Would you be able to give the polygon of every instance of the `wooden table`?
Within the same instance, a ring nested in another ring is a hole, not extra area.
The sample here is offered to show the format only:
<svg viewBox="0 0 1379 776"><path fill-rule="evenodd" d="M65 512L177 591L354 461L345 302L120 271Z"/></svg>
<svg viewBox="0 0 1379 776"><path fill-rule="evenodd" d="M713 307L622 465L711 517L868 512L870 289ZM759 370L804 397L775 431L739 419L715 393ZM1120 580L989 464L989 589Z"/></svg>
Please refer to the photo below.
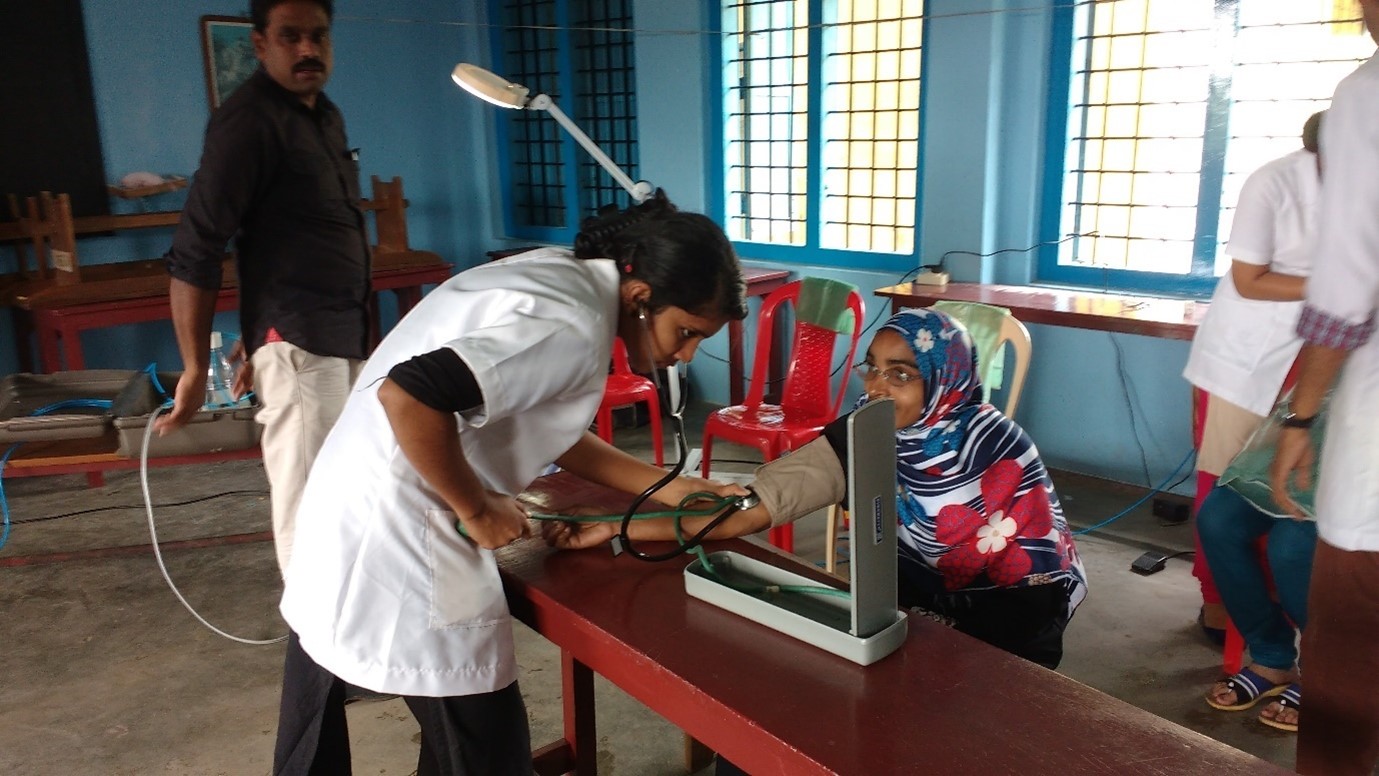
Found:
<svg viewBox="0 0 1379 776"><path fill-rule="evenodd" d="M593 673L600 674L681 729L753 774L1059 773L1260 774L1285 772L1270 764L928 620L911 617L907 642L895 653L868 667L859 666L686 595L681 575L687 560L650 564L602 549L559 553L529 539L497 553L513 615L561 648L565 738L538 751L538 773L596 773ZM550 508L584 503L615 511L628 499L561 473L538 481L533 488ZM732 549L828 582L832 578L770 549L738 540L713 544L711 549Z"/></svg>
<svg viewBox="0 0 1379 776"><path fill-rule="evenodd" d="M745 378L742 322L734 320L728 323L729 353L728 357L731 405L741 404L745 395ZM746 267L743 271L747 296L764 297L787 284L790 272L786 270L780 270ZM784 364L782 354L788 347L781 345L774 349L768 377L769 383L767 393L773 393L769 388L781 386L784 373ZM778 322L777 329L783 325Z"/></svg>
<svg viewBox="0 0 1379 776"><path fill-rule="evenodd" d="M86 368L79 335L84 331L120 325L171 319L170 302L166 291L167 277L158 261L159 280L163 289L161 294L94 301L46 300L40 297L26 307L16 308L16 318L23 323L17 327L17 336L26 337L28 329L36 333L39 347L38 362L33 367L43 373ZM445 263L376 266L372 272L371 339L375 344L380 336L377 296L380 291L393 291L397 296L399 315L403 315L420 301L423 285L442 283L452 275L453 266ZM221 312L238 309L239 299L237 286L227 284L217 295L215 310Z"/></svg>
<svg viewBox="0 0 1379 776"><path fill-rule="evenodd" d="M893 313L904 307L924 307L941 300L976 302L1008 308L1021 322L1064 326L1175 339L1190 340L1209 308L1209 302L1167 299L1035 286L1017 286L963 283L951 283L943 288L912 283L906 283L877 289L875 295L890 298Z"/></svg>

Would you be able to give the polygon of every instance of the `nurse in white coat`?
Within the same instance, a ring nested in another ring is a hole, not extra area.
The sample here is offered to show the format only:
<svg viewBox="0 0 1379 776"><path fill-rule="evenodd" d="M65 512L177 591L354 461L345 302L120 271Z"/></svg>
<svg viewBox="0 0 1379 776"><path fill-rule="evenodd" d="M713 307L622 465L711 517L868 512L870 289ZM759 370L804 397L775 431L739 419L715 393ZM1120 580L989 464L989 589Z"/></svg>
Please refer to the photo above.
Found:
<svg viewBox="0 0 1379 776"><path fill-rule="evenodd" d="M1307 485L1315 455L1306 426L1315 418L1329 389L1335 383L1315 499L1318 536L1302 649L1306 658L1307 712L1300 721L1297 772L1311 774L1371 774L1379 761L1379 430L1375 410L1379 387L1379 339L1373 335L1379 307L1379 93L1379 58L1377 54L1339 83L1322 129L1321 150L1324 169L1315 245L1316 268L1297 329L1304 340L1297 385L1292 398L1290 422L1280 432L1272 476L1275 500L1290 503L1286 485L1294 475ZM1379 0L1361 0L1362 15L1371 36L1379 43Z"/></svg>
<svg viewBox="0 0 1379 776"><path fill-rule="evenodd" d="M1302 132L1303 148L1265 164L1249 176L1241 190L1226 252L1232 259L1231 270L1220 279L1207 314L1194 337L1184 377L1204 393L1205 413L1197 460L1198 482L1194 511L1198 513L1216 481L1274 405L1302 343L1294 330L1301 308L1306 280L1311 272L1313 253L1311 243L1320 183L1317 150L1317 134L1322 112L1309 117ZM1225 613L1199 541L1192 571L1200 582L1203 600L1201 623L1208 633L1224 640Z"/></svg>
<svg viewBox="0 0 1379 776"><path fill-rule="evenodd" d="M636 495L665 473L618 450L588 432L601 400L614 336L625 339L633 364L664 366L691 359L700 341L746 313L740 266L721 228L702 215L679 213L662 197L586 226L574 250L539 249L465 271L438 287L399 323L371 356L313 468L298 513L298 535L280 610L291 628L275 762L275 774L349 773L349 750L343 710L345 683L403 697L423 728L419 774L502 774L531 772L530 740L517 678L510 619L492 550L531 534L525 512L514 498L552 462L589 480ZM658 491L657 500L674 504L708 483L680 477Z"/></svg>

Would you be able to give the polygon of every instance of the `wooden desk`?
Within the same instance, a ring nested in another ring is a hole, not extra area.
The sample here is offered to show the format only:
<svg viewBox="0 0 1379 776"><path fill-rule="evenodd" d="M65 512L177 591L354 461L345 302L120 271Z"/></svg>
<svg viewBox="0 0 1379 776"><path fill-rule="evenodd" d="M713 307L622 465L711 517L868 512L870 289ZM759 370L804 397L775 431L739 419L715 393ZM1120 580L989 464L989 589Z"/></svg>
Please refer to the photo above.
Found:
<svg viewBox="0 0 1379 776"><path fill-rule="evenodd" d="M79 335L84 331L120 325L170 319L171 314L167 288L168 280L161 263L157 261L158 281L163 289L161 294L101 301L33 304L26 310L16 309L16 319L31 327L37 335L39 349L37 371L46 373L86 368ZM452 265L443 263L375 266L372 276L371 337L376 344L380 335L377 295L380 291L392 291L397 295L399 314L404 314L420 301L423 285L442 283L452 275ZM238 286L228 285L218 293L215 310L220 312L238 309ZM26 337L25 325L16 326L18 336Z"/></svg>
<svg viewBox="0 0 1379 776"><path fill-rule="evenodd" d="M875 295L890 298L893 313L904 307L924 307L941 300L977 302L1008 308L1022 322L1090 329L1174 339L1191 340L1210 303L1190 300L1174 300L1033 286L1016 286L962 283L949 283L946 288L906 283L877 289Z"/></svg>
<svg viewBox="0 0 1379 776"><path fill-rule="evenodd" d="M861 667L686 595L681 575L687 560L652 564L600 550L558 553L531 539L501 550L497 556L513 614L562 649L564 739L538 751L538 773L596 773L593 675L595 671L689 734L753 774L1062 773L1264 774L1285 772L1268 763L930 621L911 617L908 639L900 650L870 667ZM562 473L539 481L532 488L554 506L582 503L615 510L627 499ZM712 547L738 551L826 581L830 577L769 549L735 539Z"/></svg>
<svg viewBox="0 0 1379 776"><path fill-rule="evenodd" d="M746 393L744 383L745 374L743 347L743 329L741 321L730 321L728 325L729 353L728 357L730 390L730 405L741 405ZM787 284L790 271L745 267L743 271L747 296L764 298L774 291ZM784 375L784 367L781 352L788 349L787 345L775 348L770 367L768 393L775 393L769 387L779 387Z"/></svg>

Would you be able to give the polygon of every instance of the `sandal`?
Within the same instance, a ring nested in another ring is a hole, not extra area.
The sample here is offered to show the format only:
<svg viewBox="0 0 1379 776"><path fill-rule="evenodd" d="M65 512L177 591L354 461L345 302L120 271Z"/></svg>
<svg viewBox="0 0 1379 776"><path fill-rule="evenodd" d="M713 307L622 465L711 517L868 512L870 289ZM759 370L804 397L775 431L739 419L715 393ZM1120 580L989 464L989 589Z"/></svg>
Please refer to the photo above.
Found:
<svg viewBox="0 0 1379 776"><path fill-rule="evenodd" d="M1238 703L1228 705L1217 702L1209 692L1205 699L1212 708L1224 711L1239 711L1251 708L1264 699L1282 694L1290 687L1289 683L1274 684L1248 668L1245 668L1224 680L1227 689L1235 694Z"/></svg>
<svg viewBox="0 0 1379 776"><path fill-rule="evenodd" d="M1277 698L1280 710L1292 708L1298 711L1300 716L1301 703L1300 696L1300 685L1296 682L1289 685ZM1274 728L1290 732L1298 732L1298 724L1281 722L1274 718L1267 718L1260 715L1259 722Z"/></svg>

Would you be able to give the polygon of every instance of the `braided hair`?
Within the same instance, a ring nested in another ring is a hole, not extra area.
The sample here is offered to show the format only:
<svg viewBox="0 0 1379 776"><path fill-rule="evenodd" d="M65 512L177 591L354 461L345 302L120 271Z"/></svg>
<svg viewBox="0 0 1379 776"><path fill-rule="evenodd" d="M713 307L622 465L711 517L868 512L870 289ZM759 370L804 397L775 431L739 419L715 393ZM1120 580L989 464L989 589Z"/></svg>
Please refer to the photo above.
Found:
<svg viewBox="0 0 1379 776"><path fill-rule="evenodd" d="M605 258L614 260L623 279L639 279L651 287L650 307L653 312L668 306L675 306L696 314L722 316L732 321L746 318L745 285L738 260L730 243L720 227L705 215L679 211L660 188L653 197L642 203L620 211L611 206L602 207L597 214L584 220L574 243L575 257L582 259Z"/></svg>

